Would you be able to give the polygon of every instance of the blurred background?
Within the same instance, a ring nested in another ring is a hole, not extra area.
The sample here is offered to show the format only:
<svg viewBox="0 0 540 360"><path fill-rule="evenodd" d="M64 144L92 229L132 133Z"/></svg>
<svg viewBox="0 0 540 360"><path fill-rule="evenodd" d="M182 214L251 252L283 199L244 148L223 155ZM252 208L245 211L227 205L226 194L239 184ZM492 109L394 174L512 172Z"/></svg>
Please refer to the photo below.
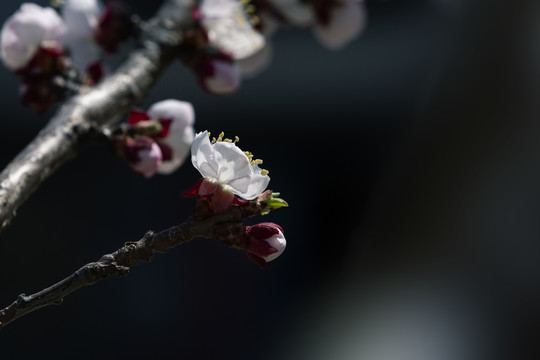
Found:
<svg viewBox="0 0 540 360"><path fill-rule="evenodd" d="M368 0L368 25L363 35L345 49L334 53L321 47L309 30L283 29L274 37L274 58L268 69L255 78L246 80L234 95L217 98L200 90L193 75L178 62L158 82L141 107L169 97L192 102L196 110L196 129L240 137L239 145L263 159L272 179L270 188L281 193L291 206L254 221L273 221L284 227L288 250L265 271L252 264L242 252L230 249L211 239L197 239L134 267L127 278L110 278L68 296L62 306L44 308L14 322L0 332L0 359L135 359L153 357L171 359L428 360L500 358L538 359L537 331L540 326L540 118L540 5L539 1L463 0ZM188 218L194 201L181 196L200 176L188 162L172 175L141 179L102 145L89 146L44 183L19 210L11 226L0 235L0 307L8 306L21 292L31 294L55 283L85 264L119 248L124 242L137 240L148 230L163 230ZM1 68L0 165L2 169L37 133L54 111L39 116L19 104L17 77ZM160 2L130 1L132 8L144 18L150 18ZM12 0L0 4L2 22L20 6Z"/></svg>

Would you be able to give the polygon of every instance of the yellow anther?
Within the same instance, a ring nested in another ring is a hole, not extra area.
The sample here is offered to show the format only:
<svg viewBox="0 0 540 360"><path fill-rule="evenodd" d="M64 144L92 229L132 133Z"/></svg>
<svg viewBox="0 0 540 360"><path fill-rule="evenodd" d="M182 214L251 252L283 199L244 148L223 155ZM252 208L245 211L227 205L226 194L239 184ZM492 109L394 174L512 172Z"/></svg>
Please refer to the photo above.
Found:
<svg viewBox="0 0 540 360"><path fill-rule="evenodd" d="M239 142L240 140L238 136L235 136L235 142Z"/></svg>
<svg viewBox="0 0 540 360"><path fill-rule="evenodd" d="M264 175L268 175L269 173L269 171L264 169L262 169L260 173L260 174L264 176Z"/></svg>
<svg viewBox="0 0 540 360"><path fill-rule="evenodd" d="M260 18L256 15L252 15L250 21L251 19L251 24L254 26L258 25L260 22Z"/></svg>
<svg viewBox="0 0 540 360"><path fill-rule="evenodd" d="M256 7L252 4L246 6L246 12L251 13L251 14L255 12L256 11Z"/></svg>
<svg viewBox="0 0 540 360"><path fill-rule="evenodd" d="M64 0L51 0L50 5L52 5L50 6L54 8L58 8L60 7L64 4Z"/></svg>
<svg viewBox="0 0 540 360"><path fill-rule="evenodd" d="M222 141L229 143L232 143L232 140L227 138Z"/></svg>
<svg viewBox="0 0 540 360"><path fill-rule="evenodd" d="M213 137L212 140L212 144L216 143L216 141L217 141L215 137Z"/></svg>
<svg viewBox="0 0 540 360"><path fill-rule="evenodd" d="M263 160L259 159L257 159L252 161L251 160L251 165L259 165L263 163Z"/></svg>
<svg viewBox="0 0 540 360"><path fill-rule="evenodd" d="M217 140L218 142L223 141L224 133L225 132L221 132L219 135Z"/></svg>
<svg viewBox="0 0 540 360"><path fill-rule="evenodd" d="M242 5L246 5L250 3L252 1L250 0L240 0L240 2Z"/></svg>
<svg viewBox="0 0 540 360"><path fill-rule="evenodd" d="M209 131L208 134L209 139L211 134Z"/></svg>

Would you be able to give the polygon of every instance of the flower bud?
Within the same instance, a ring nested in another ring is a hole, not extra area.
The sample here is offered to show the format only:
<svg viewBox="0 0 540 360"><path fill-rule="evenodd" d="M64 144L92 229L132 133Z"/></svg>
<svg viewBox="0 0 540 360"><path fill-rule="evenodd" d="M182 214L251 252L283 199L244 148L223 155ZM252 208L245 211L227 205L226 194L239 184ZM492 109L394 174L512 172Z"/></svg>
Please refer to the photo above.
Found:
<svg viewBox="0 0 540 360"><path fill-rule="evenodd" d="M237 65L232 59L225 56L212 56L208 55L201 58L196 68L199 82L203 89L213 94L219 95L231 93L239 87L241 80L241 75L239 67Z"/></svg>
<svg viewBox="0 0 540 360"><path fill-rule="evenodd" d="M274 260L282 254L286 246L286 241L283 233L283 229L277 224L266 222L251 226L245 226L246 252L250 260L264 267L265 267L267 262Z"/></svg>
<svg viewBox="0 0 540 360"><path fill-rule="evenodd" d="M126 138L123 150L124 157L128 162L133 170L137 173L147 178L153 176L162 162L162 153L159 147L155 141L148 137L142 136L143 137L131 138Z"/></svg>
<svg viewBox="0 0 540 360"><path fill-rule="evenodd" d="M60 78L43 74L36 74L23 77L20 87L20 97L23 105L31 108L40 114L41 114L48 110L51 105L64 97L65 89L60 86L55 80L61 80Z"/></svg>
<svg viewBox="0 0 540 360"><path fill-rule="evenodd" d="M318 23L314 29L314 35L322 45L331 50L338 50L344 47L360 35L364 29L366 24L366 13L363 4L354 2L343 2L342 4L338 4L318 13Z"/></svg>
<svg viewBox="0 0 540 360"><path fill-rule="evenodd" d="M128 123L136 133L150 136L156 141L162 152L162 162L157 171L161 174L170 174L182 165L189 152L194 136L193 124L195 120L195 115L193 107L189 102L180 101L172 99L168 99L159 102L152 105L147 112L139 110L133 110L129 115ZM148 126L154 124L159 126L159 131L154 131Z"/></svg>

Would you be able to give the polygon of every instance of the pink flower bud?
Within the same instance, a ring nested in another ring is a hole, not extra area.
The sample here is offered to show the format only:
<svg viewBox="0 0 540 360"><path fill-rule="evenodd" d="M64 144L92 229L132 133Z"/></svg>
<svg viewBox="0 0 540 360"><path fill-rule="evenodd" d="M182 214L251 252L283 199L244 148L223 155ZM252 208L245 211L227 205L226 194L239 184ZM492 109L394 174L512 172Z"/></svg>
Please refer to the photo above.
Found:
<svg viewBox="0 0 540 360"><path fill-rule="evenodd" d="M200 85L207 91L213 94L219 95L231 93L239 87L241 80L241 76L240 69L232 59L221 56L219 57L209 57L202 59L197 69Z"/></svg>
<svg viewBox="0 0 540 360"><path fill-rule="evenodd" d="M55 77L44 74L34 74L23 77L20 88L20 94L21 100L24 105L33 109L40 114L44 113L55 102L61 99L64 95L64 89L55 83Z"/></svg>
<svg viewBox="0 0 540 360"><path fill-rule="evenodd" d="M125 159L127 160L134 171L147 178L153 176L162 162L162 153L159 147L155 141L148 137L142 136L144 137L130 138L126 139L123 150Z"/></svg>
<svg viewBox="0 0 540 360"><path fill-rule="evenodd" d="M286 245L286 241L283 233L283 229L277 224L267 222L245 227L246 245L246 253L250 260L264 267L265 267L266 263L275 259L281 255L285 249Z"/></svg>
<svg viewBox="0 0 540 360"><path fill-rule="evenodd" d="M325 8L318 13L318 23L314 29L314 34L321 44L331 50L338 50L344 47L360 35L364 29L367 21L365 9L363 4L351 1L345 1L340 4L339 2L335 5L331 3L329 7Z"/></svg>

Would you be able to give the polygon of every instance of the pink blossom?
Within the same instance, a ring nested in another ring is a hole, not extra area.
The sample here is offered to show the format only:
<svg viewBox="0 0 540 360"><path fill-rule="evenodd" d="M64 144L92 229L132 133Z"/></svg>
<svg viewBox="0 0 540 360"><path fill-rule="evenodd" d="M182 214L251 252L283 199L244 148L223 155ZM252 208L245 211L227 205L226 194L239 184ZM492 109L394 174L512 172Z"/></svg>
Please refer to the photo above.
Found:
<svg viewBox="0 0 540 360"><path fill-rule="evenodd" d="M363 3L354 1L344 1L341 3L332 3L319 12L318 21L313 31L315 36L323 46L331 50L338 50L344 47L359 36L364 29L367 21L366 13Z"/></svg>
<svg viewBox="0 0 540 360"><path fill-rule="evenodd" d="M134 171L147 178L153 176L162 162L162 154L159 146L151 138L143 136L144 137L127 138L124 145L124 156Z"/></svg>
<svg viewBox="0 0 540 360"><path fill-rule="evenodd" d="M44 8L32 3L23 3L17 12L7 19L2 28L0 36L0 53L3 63L12 70L18 70L25 67L34 56L44 42L60 42L65 33L66 29L65 25L61 17L57 14L55 10L49 7Z"/></svg>
<svg viewBox="0 0 540 360"><path fill-rule="evenodd" d="M239 86L241 82L241 74L240 69L236 63L233 60L223 56L211 56L209 55L199 60L200 62L197 67L198 79L201 86L207 91L213 94L220 95L227 94L235 91Z"/></svg>
<svg viewBox="0 0 540 360"><path fill-rule="evenodd" d="M194 131L193 126L195 119L195 115L193 107L191 103L172 99L168 99L152 105L147 112L141 111L133 111L130 115L128 123L134 125L142 121L151 120L158 121L162 127L162 131L152 137L160 148L163 156L163 160L156 171L161 174L170 174L182 165L190 151L191 146L194 136Z"/></svg>

